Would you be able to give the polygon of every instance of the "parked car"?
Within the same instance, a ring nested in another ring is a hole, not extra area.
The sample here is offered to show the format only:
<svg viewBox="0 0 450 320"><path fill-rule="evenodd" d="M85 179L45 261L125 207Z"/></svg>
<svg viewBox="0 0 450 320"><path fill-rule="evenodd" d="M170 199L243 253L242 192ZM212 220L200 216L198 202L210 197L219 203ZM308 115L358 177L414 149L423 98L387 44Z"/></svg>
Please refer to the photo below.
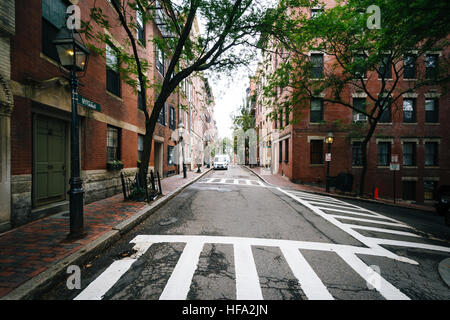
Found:
<svg viewBox="0 0 450 320"><path fill-rule="evenodd" d="M436 201L437 199L436 208L437 213L446 215L445 216L446 224L450 226L450 211L449 213L450 205L450 185L441 185L438 189L437 194Z"/></svg>
<svg viewBox="0 0 450 320"><path fill-rule="evenodd" d="M228 156L226 155L216 155L214 159L213 166L214 170L221 169L229 170L228 169Z"/></svg>

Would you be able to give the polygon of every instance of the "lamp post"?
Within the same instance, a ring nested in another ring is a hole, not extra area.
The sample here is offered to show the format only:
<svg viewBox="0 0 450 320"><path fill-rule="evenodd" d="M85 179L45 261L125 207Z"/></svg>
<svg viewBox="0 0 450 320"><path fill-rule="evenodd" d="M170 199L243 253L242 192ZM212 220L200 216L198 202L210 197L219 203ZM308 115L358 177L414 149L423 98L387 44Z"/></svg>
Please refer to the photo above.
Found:
<svg viewBox="0 0 450 320"><path fill-rule="evenodd" d="M69 78L71 90L71 107L72 111L71 134L71 171L69 196L70 218L70 231L69 238L81 238L84 234L83 207L83 201L84 191L82 187L82 181L80 175L79 131L77 105L78 99L78 95L77 91L79 82L78 81L77 72L84 72L85 74L89 55L89 51L85 46L80 34L75 30L70 30L66 28L62 28L58 33L54 41L60 61L61 66L70 72Z"/></svg>
<svg viewBox="0 0 450 320"><path fill-rule="evenodd" d="M186 166L185 165L184 146L184 141L183 136L184 130L184 126L183 122L180 122L178 126L179 138L182 148L182 164L183 174L183 178L187 178Z"/></svg>
<svg viewBox="0 0 450 320"><path fill-rule="evenodd" d="M326 192L329 192L330 190L330 178L329 174L331 158L331 145L334 141L334 136L332 132L329 132L326 138L325 139L326 145L327 143L328 149L327 147L328 153L330 158L327 160L327 164L326 183Z"/></svg>

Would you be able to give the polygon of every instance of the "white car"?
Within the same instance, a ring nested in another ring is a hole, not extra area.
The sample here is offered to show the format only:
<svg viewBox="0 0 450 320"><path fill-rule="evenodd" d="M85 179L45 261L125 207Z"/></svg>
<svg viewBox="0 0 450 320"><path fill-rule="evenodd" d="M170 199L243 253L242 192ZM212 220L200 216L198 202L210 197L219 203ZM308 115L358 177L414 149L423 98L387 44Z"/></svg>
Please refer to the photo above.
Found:
<svg viewBox="0 0 450 320"><path fill-rule="evenodd" d="M213 166L214 170L219 169L223 169L228 170L228 156L226 155L216 155L214 159Z"/></svg>

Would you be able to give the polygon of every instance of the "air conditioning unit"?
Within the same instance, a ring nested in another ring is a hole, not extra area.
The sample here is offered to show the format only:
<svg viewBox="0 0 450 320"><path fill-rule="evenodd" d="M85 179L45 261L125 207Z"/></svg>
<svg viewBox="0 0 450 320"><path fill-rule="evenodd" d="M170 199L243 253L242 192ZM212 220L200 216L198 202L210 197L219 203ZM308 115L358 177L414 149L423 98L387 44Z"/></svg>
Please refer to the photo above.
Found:
<svg viewBox="0 0 450 320"><path fill-rule="evenodd" d="M354 115L353 113L353 122L363 122L367 121L367 116L364 114L359 113L355 113Z"/></svg>

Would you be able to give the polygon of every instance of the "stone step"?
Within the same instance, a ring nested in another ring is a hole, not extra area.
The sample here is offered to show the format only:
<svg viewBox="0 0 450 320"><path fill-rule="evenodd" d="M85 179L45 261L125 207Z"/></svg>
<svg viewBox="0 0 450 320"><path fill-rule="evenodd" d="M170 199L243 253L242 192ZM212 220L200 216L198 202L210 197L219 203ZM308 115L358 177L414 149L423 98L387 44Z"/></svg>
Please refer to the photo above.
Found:
<svg viewBox="0 0 450 320"><path fill-rule="evenodd" d="M54 203L50 204L40 207L33 209L32 212L33 220L37 219L51 215L64 212L69 210L69 201L61 201Z"/></svg>

